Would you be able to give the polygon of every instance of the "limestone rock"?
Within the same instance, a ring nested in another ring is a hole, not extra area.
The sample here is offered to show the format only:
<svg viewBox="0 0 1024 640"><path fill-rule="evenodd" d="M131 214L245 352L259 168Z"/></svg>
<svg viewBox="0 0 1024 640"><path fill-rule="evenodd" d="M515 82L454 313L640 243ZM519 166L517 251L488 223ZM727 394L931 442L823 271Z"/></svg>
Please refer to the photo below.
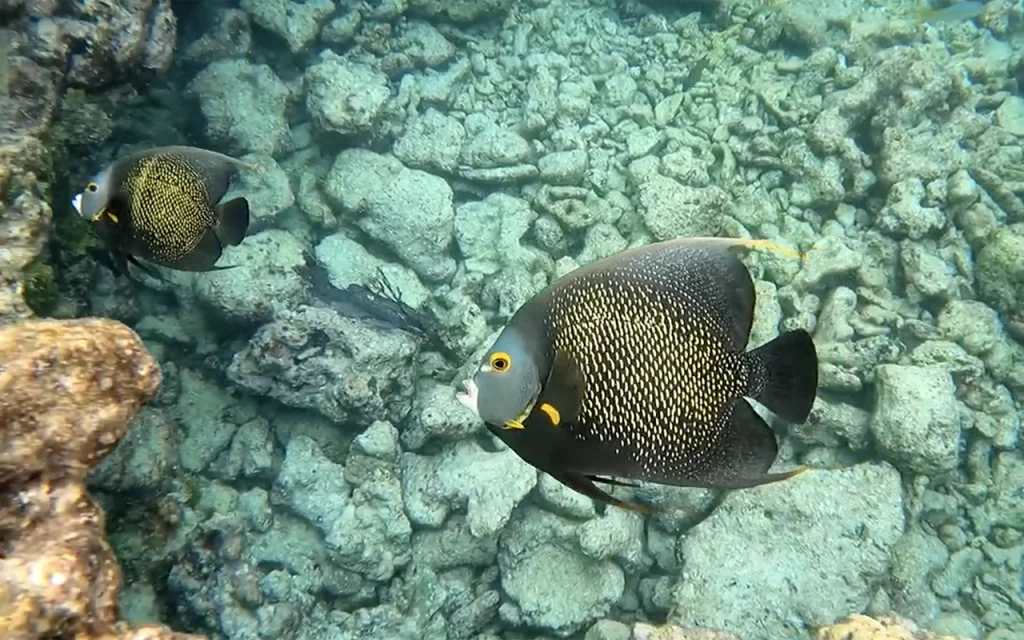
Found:
<svg viewBox="0 0 1024 640"><path fill-rule="evenodd" d="M956 399L954 382L949 372L941 368L887 364L876 367L877 403L871 426L871 430L878 445L894 464L910 472L931 475L955 469L959 461L961 422L959 405Z"/></svg>

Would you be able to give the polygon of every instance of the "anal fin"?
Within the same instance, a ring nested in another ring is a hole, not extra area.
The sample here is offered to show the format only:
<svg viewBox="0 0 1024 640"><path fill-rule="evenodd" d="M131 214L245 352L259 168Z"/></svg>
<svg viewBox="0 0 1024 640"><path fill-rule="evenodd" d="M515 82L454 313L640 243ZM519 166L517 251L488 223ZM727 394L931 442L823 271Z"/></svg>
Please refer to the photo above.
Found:
<svg viewBox="0 0 1024 640"><path fill-rule="evenodd" d="M150 265L142 263L134 256L130 254L126 254L123 256L125 271L127 275L127 263L129 262L134 265L153 279L163 282L164 280L163 276L154 268Z"/></svg>
<svg viewBox="0 0 1024 640"><path fill-rule="evenodd" d="M176 260L160 263L167 267L184 271L201 272L216 270L215 264L222 254L222 245L213 229L207 229L197 245L186 255Z"/></svg>
<svg viewBox="0 0 1024 640"><path fill-rule="evenodd" d="M620 480L609 478L597 476L590 476L590 479L595 482L617 486L630 487L636 487L636 484L627 482Z"/></svg>
<svg viewBox="0 0 1024 640"><path fill-rule="evenodd" d="M775 436L770 428L745 399L740 399L735 402L724 433L706 467L695 478L702 487L722 489L734 489L747 488L787 479L804 472L805 468L774 474L768 472L777 457L778 446Z"/></svg>

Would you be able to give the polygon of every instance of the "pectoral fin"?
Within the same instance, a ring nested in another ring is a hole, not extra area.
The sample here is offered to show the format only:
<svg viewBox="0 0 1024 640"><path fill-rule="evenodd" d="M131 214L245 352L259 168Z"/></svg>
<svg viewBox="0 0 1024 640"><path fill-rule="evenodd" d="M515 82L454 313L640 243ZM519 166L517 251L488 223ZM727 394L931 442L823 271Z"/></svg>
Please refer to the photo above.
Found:
<svg viewBox="0 0 1024 640"><path fill-rule="evenodd" d="M535 434L546 428L569 427L577 422L585 393L585 380L579 367L574 358L564 351L556 351L547 379L532 411L526 419L524 427ZM589 498L635 512L648 513L656 510L652 507L617 499L595 485L595 481L612 485L631 486L624 482L557 468L555 463L555 469L541 468L562 484Z"/></svg>
<svg viewBox="0 0 1024 640"><path fill-rule="evenodd" d="M160 273L152 266L141 262L134 256L130 254L125 254L124 259L134 265L149 276L158 281L164 281L164 279ZM127 264L125 264L125 271L127 274Z"/></svg>
<svg viewBox="0 0 1024 640"><path fill-rule="evenodd" d="M631 487L636 487L636 484L614 479L597 476L590 476L591 480L598 483L607 484L616 486Z"/></svg>
<svg viewBox="0 0 1024 640"><path fill-rule="evenodd" d="M585 385L582 373L573 358L563 351L556 351L547 379L531 413L524 422L526 427L534 425L540 426L557 427L575 423L578 419L585 390Z"/></svg>
<svg viewBox="0 0 1024 640"><path fill-rule="evenodd" d="M655 507L617 499L596 486L593 480L606 481L606 479L589 476L573 472L565 472L557 475L551 474L555 479L570 488L590 498L628 510L641 513L652 513L658 511Z"/></svg>

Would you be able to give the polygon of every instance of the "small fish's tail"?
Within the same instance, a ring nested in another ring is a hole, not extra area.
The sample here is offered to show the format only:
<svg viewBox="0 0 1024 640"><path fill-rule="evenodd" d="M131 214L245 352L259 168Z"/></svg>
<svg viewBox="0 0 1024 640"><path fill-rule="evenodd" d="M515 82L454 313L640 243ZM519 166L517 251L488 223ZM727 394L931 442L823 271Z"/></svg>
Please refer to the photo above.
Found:
<svg viewBox="0 0 1024 640"><path fill-rule="evenodd" d="M818 364L815 346L809 334L803 330L795 330L781 335L747 354L756 369L760 368L760 374L752 377L757 387L751 397L759 401L774 413L788 422L802 423L807 419L816 396L818 380Z"/></svg>

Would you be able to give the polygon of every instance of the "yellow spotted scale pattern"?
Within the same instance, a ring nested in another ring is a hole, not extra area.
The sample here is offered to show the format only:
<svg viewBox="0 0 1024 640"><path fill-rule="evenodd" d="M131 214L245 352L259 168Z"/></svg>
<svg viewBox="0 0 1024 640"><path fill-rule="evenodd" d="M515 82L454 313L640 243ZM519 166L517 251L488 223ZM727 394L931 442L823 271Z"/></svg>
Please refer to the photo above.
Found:
<svg viewBox="0 0 1024 640"><path fill-rule="evenodd" d="M144 250L144 256L162 262L174 262L188 255L196 248L203 236L215 223L215 214L211 207L206 184L200 172L186 159L174 154L160 154L141 158L127 169L121 183L121 191L124 195L131 215L131 223L138 246Z"/></svg>
<svg viewBox="0 0 1024 640"><path fill-rule="evenodd" d="M587 383L577 423L568 426L583 458L572 463L582 470L612 459L623 474L655 481L685 479L716 463L716 447L728 423L727 407L758 385L742 346L728 344L736 322L748 333L751 309L729 309L727 296L715 294L715 279L724 275L707 270L699 260L681 262L669 255L649 255L617 267L613 278L602 272L586 274L551 294L545 328L555 349L571 354ZM736 313L748 315L747 319L734 317Z"/></svg>

